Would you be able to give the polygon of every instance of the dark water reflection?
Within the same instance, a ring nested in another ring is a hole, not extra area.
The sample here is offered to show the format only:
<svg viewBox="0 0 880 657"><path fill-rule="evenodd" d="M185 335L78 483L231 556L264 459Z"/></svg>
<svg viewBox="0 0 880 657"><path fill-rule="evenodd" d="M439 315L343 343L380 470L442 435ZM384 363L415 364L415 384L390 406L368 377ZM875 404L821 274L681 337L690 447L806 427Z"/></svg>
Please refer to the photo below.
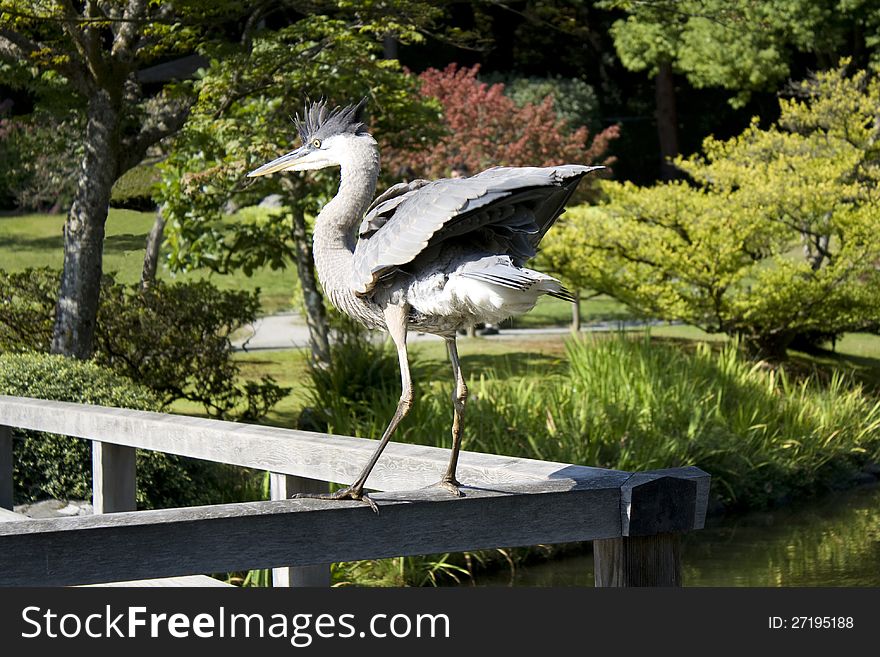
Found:
<svg viewBox="0 0 880 657"><path fill-rule="evenodd" d="M683 544L683 575L686 586L880 586L880 486L874 485L831 495L808 505L709 521L705 530L688 535ZM512 582L509 571L477 579L477 585L557 586L593 586L592 553L586 551L576 555L517 569Z"/></svg>

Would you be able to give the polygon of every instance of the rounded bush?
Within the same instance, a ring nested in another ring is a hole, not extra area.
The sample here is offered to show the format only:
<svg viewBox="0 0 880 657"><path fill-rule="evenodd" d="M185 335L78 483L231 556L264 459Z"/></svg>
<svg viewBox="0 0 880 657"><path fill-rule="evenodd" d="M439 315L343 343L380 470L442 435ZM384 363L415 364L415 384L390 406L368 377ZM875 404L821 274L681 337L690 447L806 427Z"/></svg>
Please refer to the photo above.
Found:
<svg viewBox="0 0 880 657"><path fill-rule="evenodd" d="M36 353L0 353L0 394L141 410L158 410L161 404L150 390L92 362L86 362L61 356ZM15 429L13 443L15 503L25 503L47 498L70 499L91 499L91 441L71 437ZM138 507L147 508L199 503L200 494L194 478L201 476L202 464L178 457L157 452L139 451L137 457L138 481Z"/></svg>

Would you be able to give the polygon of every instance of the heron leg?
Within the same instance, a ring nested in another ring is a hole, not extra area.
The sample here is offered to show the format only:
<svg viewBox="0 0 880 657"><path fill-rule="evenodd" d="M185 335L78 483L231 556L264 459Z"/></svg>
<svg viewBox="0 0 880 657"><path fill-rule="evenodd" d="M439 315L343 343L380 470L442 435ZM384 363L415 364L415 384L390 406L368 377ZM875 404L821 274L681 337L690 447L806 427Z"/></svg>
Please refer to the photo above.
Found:
<svg viewBox="0 0 880 657"><path fill-rule="evenodd" d="M360 475L352 484L333 493L323 494L297 493L292 498L348 499L362 501L370 505L373 510L378 513L378 508L375 503L363 490L367 479L397 427L410 410L413 402L413 391L406 344L407 330L406 325L408 306L388 306L384 312L387 329L397 349L401 376L401 394L394 414L383 434L378 446Z"/></svg>
<svg viewBox="0 0 880 657"><path fill-rule="evenodd" d="M452 365L455 382L455 387L452 397L454 412L452 430L452 452L447 470L439 485L447 489L457 496L462 496L460 489L461 484L457 481L456 476L457 463L462 439L463 419L468 391L461 369L455 336L446 338L447 347Z"/></svg>

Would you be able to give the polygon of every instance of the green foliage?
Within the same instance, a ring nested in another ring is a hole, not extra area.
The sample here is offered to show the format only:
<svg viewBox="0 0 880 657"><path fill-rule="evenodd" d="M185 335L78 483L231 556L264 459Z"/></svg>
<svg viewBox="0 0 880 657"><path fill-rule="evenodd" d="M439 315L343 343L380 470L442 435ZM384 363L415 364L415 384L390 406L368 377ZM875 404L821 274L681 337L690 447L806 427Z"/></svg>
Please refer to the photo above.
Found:
<svg viewBox="0 0 880 657"><path fill-rule="evenodd" d="M308 422L313 429L343 435L358 435L368 437L379 437L394 411L400 394L400 377L397 355L390 343L374 341L368 331L352 320L337 316L335 338L331 346L331 367L324 367L310 363L309 370L310 385L307 399L308 415L301 418L300 423ZM411 356L410 361L411 370L418 372L419 362ZM406 438L396 437L403 442Z"/></svg>
<svg viewBox="0 0 880 657"><path fill-rule="evenodd" d="M553 98L553 108L558 117L564 120L568 126L588 126L592 132L600 126L600 104L598 96L593 87L582 79L557 76L538 77L534 76L527 77L508 75L483 76L490 84L499 82L504 84L504 93L520 107L528 105L540 105L548 95Z"/></svg>
<svg viewBox="0 0 880 657"><path fill-rule="evenodd" d="M380 587L423 586L438 586L453 583L459 584L464 580L471 579L471 571L460 563L459 555L447 554L424 555L371 560L333 564L332 575L335 586L363 585ZM474 553L473 557L480 556Z"/></svg>
<svg viewBox="0 0 880 657"><path fill-rule="evenodd" d="M300 176L269 176L255 181L244 178L249 170L291 149L296 136L289 117L301 109L304 97L325 98L336 104L347 104L369 96L369 128L382 144L410 145L430 140L437 114L436 106L417 97L414 80L404 74L397 61L381 59L378 35L385 34L387 20L397 21L392 32L411 39L418 34L412 26L403 30L400 17L384 16L379 5L364 10L381 14L355 29L343 19L312 14L279 30L256 32L248 52L218 51L196 86L198 100L168 160L163 164L163 180L159 194L169 221L166 231L172 269L183 269L204 266L221 272L239 270L247 272L260 265L282 268L293 258L292 213L298 211L312 214L335 192L336 172L320 173L306 186ZM231 200L238 207L254 205L269 194L280 194L283 208L271 222L250 221L246 215L235 222L221 222L223 210Z"/></svg>
<svg viewBox="0 0 880 657"><path fill-rule="evenodd" d="M115 283L112 276L105 275L102 286L94 359L118 374L150 388L164 408L181 399L200 404L208 415L226 419L254 421L263 417L290 390L277 385L271 377L241 382L239 368L233 358L229 335L239 327L253 322L259 309L258 294L241 291L222 291L206 281L169 284L159 280L144 291L138 286ZM59 273L48 268L10 274L0 271L0 351L30 351L45 352L49 351Z"/></svg>
<svg viewBox="0 0 880 657"><path fill-rule="evenodd" d="M223 28L248 15L239 3L196 0L175 3L143 2L127 5L115 1L104 6L74 4L70 6L36 0L0 0L0 14L3 18L3 32L0 36L0 71L5 82L28 90L37 105L34 115L23 120L18 136L16 173L24 207L40 208L48 196L70 202L74 189L97 181L78 174L87 138L85 109L98 92L110 92L112 108L101 117L90 115L90 121L110 121L112 149L101 156L108 158L104 165L113 169L112 180L139 163L148 148L176 130L185 118L191 100L189 83L175 78L142 84L135 74L162 61L188 55L223 38Z"/></svg>
<svg viewBox="0 0 880 657"><path fill-rule="evenodd" d="M26 353L18 354L0 353L0 394L145 410L158 410L161 405L150 390L96 364L53 355ZM14 480L17 503L36 501L48 497L63 499L91 499L91 442L71 437L16 430L14 436ZM199 503L205 501L204 466L198 462L160 453L139 451L137 457L138 481L137 498L139 507L148 508Z"/></svg>
<svg viewBox="0 0 880 657"><path fill-rule="evenodd" d="M153 199L156 187L160 179L160 173L154 164L141 164L129 170L118 179L113 187L111 195L111 206L139 210L150 210L156 208L156 203Z"/></svg>
<svg viewBox="0 0 880 657"><path fill-rule="evenodd" d="M0 353L10 351L47 351L51 341L54 322L54 306L57 300L58 280L58 272L47 268L42 268L10 273L0 270Z"/></svg>
<svg viewBox="0 0 880 657"><path fill-rule="evenodd" d="M732 343L717 352L702 342L692 354L672 345L651 344L647 339L570 341L568 351L571 364L568 385L545 396L547 429L551 436L537 452L540 458L553 460L574 441L582 463L607 464L628 470L668 466L674 463L698 465L713 475L714 494L726 505L746 507L761 506L847 483L865 461L876 457L880 448L880 405L844 376L836 373L826 382L809 375L799 379L785 373L744 359Z"/></svg>
<svg viewBox="0 0 880 657"><path fill-rule="evenodd" d="M782 101L780 123L764 130L755 122L739 137L726 141L707 139L703 155L680 160L675 163L692 177L693 184L681 181L641 189L631 184L607 184L608 203L598 208L582 208L567 212L562 229L548 235L545 245L570 283L603 291L651 316L687 321L708 331L742 336L750 349L769 358L784 358L786 348L799 334L878 330L880 326L880 241L880 219L878 117L880 113L880 83L863 72L848 77L842 69L818 75L797 87L798 97Z"/></svg>
<svg viewBox="0 0 880 657"><path fill-rule="evenodd" d="M80 134L84 123L81 113L74 109L52 112L38 108L30 115L5 119L0 130L0 168L4 173L2 184L5 194L10 196L16 208L40 211L65 207L72 201L77 175L77 164L83 153L83 144L64 136Z"/></svg>
<svg viewBox="0 0 880 657"><path fill-rule="evenodd" d="M613 24L611 31L618 55L626 68L655 75L659 63L670 63L696 87L721 87L735 92L730 102L741 107L755 90L772 90L790 75L790 65L796 53L813 53L822 62L835 61L854 32L863 33L875 59L880 57L880 12L860 0L774 0L759 2L748 0L650 0L646 3L627 0L603 0L599 6L609 9L623 9L627 15Z"/></svg>
<svg viewBox="0 0 880 657"><path fill-rule="evenodd" d="M239 382L239 368L233 359L229 336L235 330L254 321L259 309L259 295L242 291L221 291L207 281L172 284L157 281L146 289L107 282L102 291L95 355L96 361L152 389L166 407L176 400L184 399L201 405L209 415L225 419L256 421L263 417L290 389L279 387L271 377L265 376L258 381Z"/></svg>

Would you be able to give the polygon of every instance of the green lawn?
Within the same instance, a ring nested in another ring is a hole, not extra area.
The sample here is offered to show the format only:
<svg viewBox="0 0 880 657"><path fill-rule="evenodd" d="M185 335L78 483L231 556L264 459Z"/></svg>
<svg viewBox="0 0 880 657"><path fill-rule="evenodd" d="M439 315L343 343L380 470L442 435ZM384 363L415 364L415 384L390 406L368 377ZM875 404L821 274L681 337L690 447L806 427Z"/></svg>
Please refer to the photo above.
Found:
<svg viewBox="0 0 880 657"><path fill-rule="evenodd" d="M491 369L517 372L536 371L551 372L560 370L564 365L565 336L551 336L545 339L532 339L515 342L463 338L459 340L459 352L463 368L469 377ZM277 404L264 420L264 424L292 428L302 408L307 402L307 393L305 385L308 380L306 356L305 350L291 350L239 352L234 357L240 365L243 378L256 378L269 374L281 385L292 388L291 393ZM451 382L451 369L443 341L413 342L408 350L417 376L436 382ZM179 402L174 405L172 412L199 415L202 409L193 404Z"/></svg>
<svg viewBox="0 0 880 657"><path fill-rule="evenodd" d="M26 215L0 217L0 267L8 271L18 271L31 267L61 267L63 260L63 244L62 231L65 215L30 214ZM107 272L115 272L119 281L131 283L138 281L141 275L146 238L154 222L154 213L115 209L111 209L106 228L103 268ZM249 278L242 274L219 276L207 270L198 270L184 274L173 274L164 266L160 266L159 278L177 280L210 279L221 289L260 289L263 308L267 314L291 308L295 275L293 267L286 271L273 271L268 268L260 268Z"/></svg>
<svg viewBox="0 0 880 657"><path fill-rule="evenodd" d="M62 227L65 219L64 215L31 214L0 217L0 268L10 271L19 271L29 267L61 267L63 259ZM140 212L113 208L110 212L106 227L104 251L104 271L115 273L119 281L131 283L138 281L141 275L146 238L153 224L155 216L153 212ZM263 312L268 314L292 308L296 274L292 265L287 271L273 271L267 267L258 269L249 278L242 274L219 276L207 270L197 270L184 274L173 274L163 265L159 272L160 278L177 280L210 279L221 289L237 289L252 290L260 287ZM570 303L544 296L533 311L523 316L511 319L506 325L513 327L562 326L570 324L572 311ZM626 306L609 297L596 297L582 302L581 316L584 322L632 318L632 314Z"/></svg>
<svg viewBox="0 0 880 657"><path fill-rule="evenodd" d="M503 325L515 328L529 328L551 326L566 326L572 323L572 303L544 295L539 301L535 308L527 314L512 318L506 321ZM581 321L585 324L602 321L611 321L635 319L634 313L628 307L616 300L601 294L599 297L584 298L581 303Z"/></svg>

